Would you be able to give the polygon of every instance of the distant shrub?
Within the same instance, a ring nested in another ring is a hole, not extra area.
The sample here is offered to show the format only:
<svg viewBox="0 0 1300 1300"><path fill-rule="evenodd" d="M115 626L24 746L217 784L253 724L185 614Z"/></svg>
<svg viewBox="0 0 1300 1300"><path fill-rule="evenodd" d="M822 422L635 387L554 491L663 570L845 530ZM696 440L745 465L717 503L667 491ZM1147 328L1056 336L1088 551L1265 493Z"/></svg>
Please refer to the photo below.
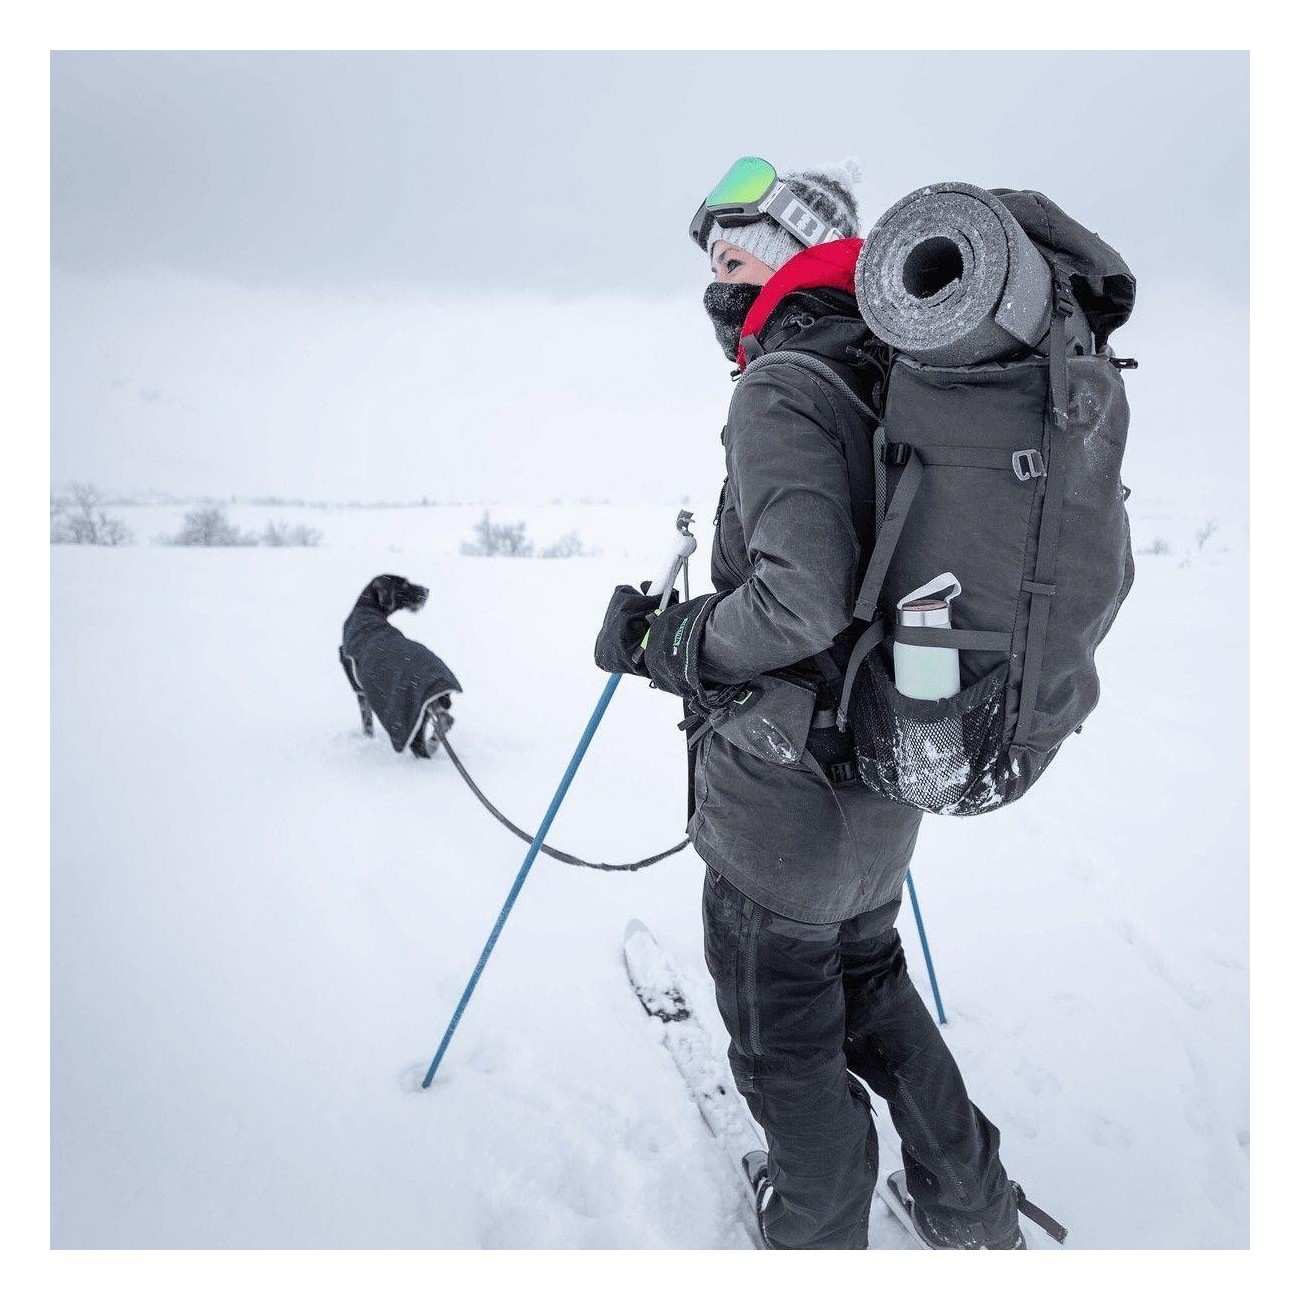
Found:
<svg viewBox="0 0 1300 1300"><path fill-rule="evenodd" d="M565 534L553 543L545 547L541 552L542 558L571 558L589 556L597 553L585 546L578 531L575 529Z"/></svg>
<svg viewBox="0 0 1300 1300"><path fill-rule="evenodd" d="M490 512L486 511L474 526L474 540L463 541L460 546L461 554L469 556L492 556L527 557L533 554L534 544L527 536L526 525L521 521L507 524L492 522Z"/></svg>
<svg viewBox="0 0 1300 1300"><path fill-rule="evenodd" d="M240 530L227 519L221 506L213 505L196 507L185 515L181 529L174 535L162 539L165 543L180 546L207 547L255 546L258 540L255 535Z"/></svg>
<svg viewBox="0 0 1300 1300"><path fill-rule="evenodd" d="M90 483L72 484L71 499L52 498L50 506L50 539L52 544L77 544L115 546L127 544L133 541L133 535L122 520L108 516L102 507L100 495Z"/></svg>
<svg viewBox="0 0 1300 1300"><path fill-rule="evenodd" d="M1164 537L1158 537L1146 546L1140 549L1138 553L1144 555L1161 556L1170 554L1172 549L1169 542Z"/></svg>
<svg viewBox="0 0 1300 1300"><path fill-rule="evenodd" d="M1198 547L1198 551L1202 551L1206 543L1218 530L1217 522L1213 520L1209 520L1196 532L1196 539Z"/></svg>
<svg viewBox="0 0 1300 1300"><path fill-rule="evenodd" d="M300 524L291 526L282 522L268 521L258 540L261 545L275 547L314 547L320 545L321 535L319 530Z"/></svg>

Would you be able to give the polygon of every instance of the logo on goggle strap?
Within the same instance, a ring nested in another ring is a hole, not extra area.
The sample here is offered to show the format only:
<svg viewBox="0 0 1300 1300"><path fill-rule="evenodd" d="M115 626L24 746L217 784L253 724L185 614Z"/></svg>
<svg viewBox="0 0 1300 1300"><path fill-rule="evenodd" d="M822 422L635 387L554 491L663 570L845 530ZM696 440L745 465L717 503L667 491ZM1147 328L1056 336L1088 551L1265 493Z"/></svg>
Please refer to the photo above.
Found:
<svg viewBox="0 0 1300 1300"><path fill-rule="evenodd" d="M772 215L795 229L799 235L807 240L810 246L818 242L822 234L827 228L827 223L820 218L794 195L788 192L779 199L781 205L779 213L774 203Z"/></svg>

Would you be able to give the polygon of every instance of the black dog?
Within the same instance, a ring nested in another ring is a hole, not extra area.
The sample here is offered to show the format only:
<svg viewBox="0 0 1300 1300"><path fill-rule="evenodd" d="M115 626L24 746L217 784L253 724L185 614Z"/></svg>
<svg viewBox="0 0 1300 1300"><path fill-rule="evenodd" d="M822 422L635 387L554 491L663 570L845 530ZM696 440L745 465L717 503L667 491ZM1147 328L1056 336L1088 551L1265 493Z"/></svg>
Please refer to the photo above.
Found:
<svg viewBox="0 0 1300 1300"><path fill-rule="evenodd" d="M361 594L343 627L343 642L339 650L340 661L358 700L366 735L373 735L373 716L377 713L397 752L409 748L417 757L431 757L430 744L437 746L436 714L443 731L451 727L450 694L462 689L454 674L439 657L389 624L387 617L400 608L418 612L428 599L428 589L395 575L382 575L372 580Z"/></svg>

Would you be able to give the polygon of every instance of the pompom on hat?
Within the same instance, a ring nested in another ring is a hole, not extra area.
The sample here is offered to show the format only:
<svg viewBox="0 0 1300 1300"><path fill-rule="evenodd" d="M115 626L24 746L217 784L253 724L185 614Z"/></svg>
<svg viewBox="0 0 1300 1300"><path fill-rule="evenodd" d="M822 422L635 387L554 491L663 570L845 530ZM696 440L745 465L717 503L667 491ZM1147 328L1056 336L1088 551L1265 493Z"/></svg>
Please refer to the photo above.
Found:
<svg viewBox="0 0 1300 1300"><path fill-rule="evenodd" d="M859 217L853 186L861 179L862 169L855 159L850 159L838 165L793 172L779 177L805 204L847 238L859 234ZM724 227L713 221L707 231L706 242L711 258L713 245L720 240L746 251L775 271L806 247L796 237L769 216L747 225Z"/></svg>

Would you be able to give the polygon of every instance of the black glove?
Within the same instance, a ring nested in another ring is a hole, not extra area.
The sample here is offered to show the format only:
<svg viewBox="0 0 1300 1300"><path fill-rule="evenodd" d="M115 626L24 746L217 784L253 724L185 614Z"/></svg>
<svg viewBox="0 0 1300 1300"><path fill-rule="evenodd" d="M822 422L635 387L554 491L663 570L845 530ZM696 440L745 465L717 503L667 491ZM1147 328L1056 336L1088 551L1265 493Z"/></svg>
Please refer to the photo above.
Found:
<svg viewBox="0 0 1300 1300"><path fill-rule="evenodd" d="M676 603L650 622L645 646L642 672L659 688L680 696L702 712L715 707L718 692L702 683L699 673L700 644L708 611L720 597L715 594L708 594L683 603Z"/></svg>
<svg viewBox="0 0 1300 1300"><path fill-rule="evenodd" d="M603 671L650 676L644 667L642 644L651 623L655 618L662 597L645 595L650 583L642 582L640 591L625 583L614 590L595 644L595 662ZM676 590L670 594L670 606L679 600Z"/></svg>

